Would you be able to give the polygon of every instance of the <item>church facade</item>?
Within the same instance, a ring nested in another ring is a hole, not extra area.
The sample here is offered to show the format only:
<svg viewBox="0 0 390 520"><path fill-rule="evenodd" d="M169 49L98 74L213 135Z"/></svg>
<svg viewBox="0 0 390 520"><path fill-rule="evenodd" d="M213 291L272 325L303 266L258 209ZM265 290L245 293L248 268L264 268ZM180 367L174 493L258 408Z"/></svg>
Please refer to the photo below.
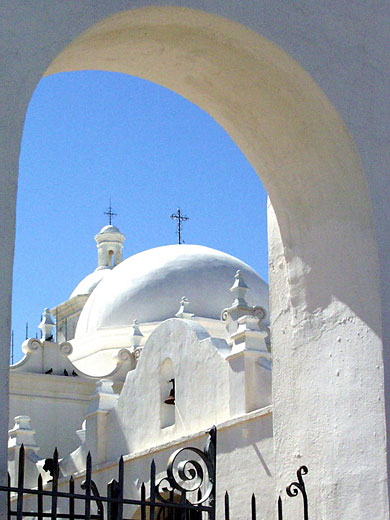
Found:
<svg viewBox="0 0 390 520"><path fill-rule="evenodd" d="M60 479L84 473L88 453L92 454L94 480L106 484L111 478L113 462L124 456L127 492L133 496L140 492L134 486L134 475L148 483L147 473L152 457L158 456L162 472L174 447L192 445L199 446L212 426L218 430L217 475L219 490L218 501L222 503L225 489L231 490L231 509L237 518L246 518L248 512L242 509L242 499L249 505L253 491L263 498L271 514L273 506L273 450L271 388L271 362L268 313L268 287L255 271L239 259L207 247L181 244L161 247L139 253L122 262L122 245L125 237L114 225L104 226L95 237L98 251L98 267L77 285L67 301L44 311L41 323L42 339L30 338L23 343L24 358L10 368L9 469L12 481L16 481L19 450L22 442L26 451L26 486L35 486L39 474L46 483L51 477L45 465L56 446L59 452ZM240 491L234 492L239 471L257 478L240 477ZM59 327L54 339L55 319Z"/></svg>

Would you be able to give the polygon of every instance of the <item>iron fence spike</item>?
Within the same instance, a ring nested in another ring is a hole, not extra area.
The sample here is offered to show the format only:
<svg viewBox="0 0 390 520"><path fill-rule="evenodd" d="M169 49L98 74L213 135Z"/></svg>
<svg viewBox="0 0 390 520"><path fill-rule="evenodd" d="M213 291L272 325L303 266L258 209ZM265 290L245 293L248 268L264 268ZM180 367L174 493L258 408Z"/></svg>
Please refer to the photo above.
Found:
<svg viewBox="0 0 390 520"><path fill-rule="evenodd" d="M19 450L18 473L18 481L17 483L19 490L22 490L24 486L24 444L22 444ZM17 520L23 520L23 491L18 491L17 498Z"/></svg>
<svg viewBox="0 0 390 520"><path fill-rule="evenodd" d="M278 520L283 520L282 505L282 500L280 496L279 495L278 502Z"/></svg>
<svg viewBox="0 0 390 520"><path fill-rule="evenodd" d="M256 500L255 495L253 492L251 499L251 510L252 520L256 520Z"/></svg>
<svg viewBox="0 0 390 520"><path fill-rule="evenodd" d="M225 507L225 520L229 520L230 518L230 514L229 499L229 495L227 491L225 493L225 499L224 503Z"/></svg>
<svg viewBox="0 0 390 520"><path fill-rule="evenodd" d="M43 518L43 497L40 493L37 496L37 520L42 520ZM38 479L38 491L42 491L43 489L43 479L41 474L39 474Z"/></svg>

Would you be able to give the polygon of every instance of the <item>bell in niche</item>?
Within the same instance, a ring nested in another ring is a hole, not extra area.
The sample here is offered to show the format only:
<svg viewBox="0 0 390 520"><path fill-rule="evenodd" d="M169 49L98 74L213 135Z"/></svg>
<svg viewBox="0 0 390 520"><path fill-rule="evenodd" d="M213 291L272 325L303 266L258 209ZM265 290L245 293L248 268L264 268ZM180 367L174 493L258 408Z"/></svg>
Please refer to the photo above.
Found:
<svg viewBox="0 0 390 520"><path fill-rule="evenodd" d="M171 405L175 405L175 381L176 380L172 379L167 382L172 383L172 390L171 388L168 398L163 402L166 404Z"/></svg>

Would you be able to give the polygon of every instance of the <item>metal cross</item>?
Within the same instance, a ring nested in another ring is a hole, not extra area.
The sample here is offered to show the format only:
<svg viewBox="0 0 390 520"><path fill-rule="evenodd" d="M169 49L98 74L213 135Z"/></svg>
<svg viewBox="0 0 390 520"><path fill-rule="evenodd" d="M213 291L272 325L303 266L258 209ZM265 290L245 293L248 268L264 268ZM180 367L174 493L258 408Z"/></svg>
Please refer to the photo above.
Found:
<svg viewBox="0 0 390 520"><path fill-rule="evenodd" d="M177 228L178 226L177 232L178 240L178 244L182 244L181 232L182 228L182 222L189 220L188 216L182 215L180 208L178 208L177 213L178 214L173 214L169 217L177 222Z"/></svg>
<svg viewBox="0 0 390 520"><path fill-rule="evenodd" d="M103 213L108 216L109 220L109 225L113 224L112 223L112 218L113 216L117 216L117 214L112 211L111 201L111 197L109 200L109 206L108 210Z"/></svg>

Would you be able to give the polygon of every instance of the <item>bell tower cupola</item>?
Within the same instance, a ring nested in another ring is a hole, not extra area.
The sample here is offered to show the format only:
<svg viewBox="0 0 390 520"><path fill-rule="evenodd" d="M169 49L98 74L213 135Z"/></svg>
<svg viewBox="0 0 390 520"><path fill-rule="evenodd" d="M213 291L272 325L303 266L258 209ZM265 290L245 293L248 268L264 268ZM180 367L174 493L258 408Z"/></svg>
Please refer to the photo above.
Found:
<svg viewBox="0 0 390 520"><path fill-rule="evenodd" d="M122 257L123 243L125 239L125 235L121 234L118 228L112 225L112 217L118 215L112 211L111 197L109 201L109 208L103 213L108 216L108 225L104 226L95 237L98 251L98 268L113 268L122 262Z"/></svg>
<svg viewBox="0 0 390 520"><path fill-rule="evenodd" d="M105 225L95 237L98 251L98 267L107 267L112 268L122 262L122 256L123 244L125 237L119 230L118 228L112 225Z"/></svg>

